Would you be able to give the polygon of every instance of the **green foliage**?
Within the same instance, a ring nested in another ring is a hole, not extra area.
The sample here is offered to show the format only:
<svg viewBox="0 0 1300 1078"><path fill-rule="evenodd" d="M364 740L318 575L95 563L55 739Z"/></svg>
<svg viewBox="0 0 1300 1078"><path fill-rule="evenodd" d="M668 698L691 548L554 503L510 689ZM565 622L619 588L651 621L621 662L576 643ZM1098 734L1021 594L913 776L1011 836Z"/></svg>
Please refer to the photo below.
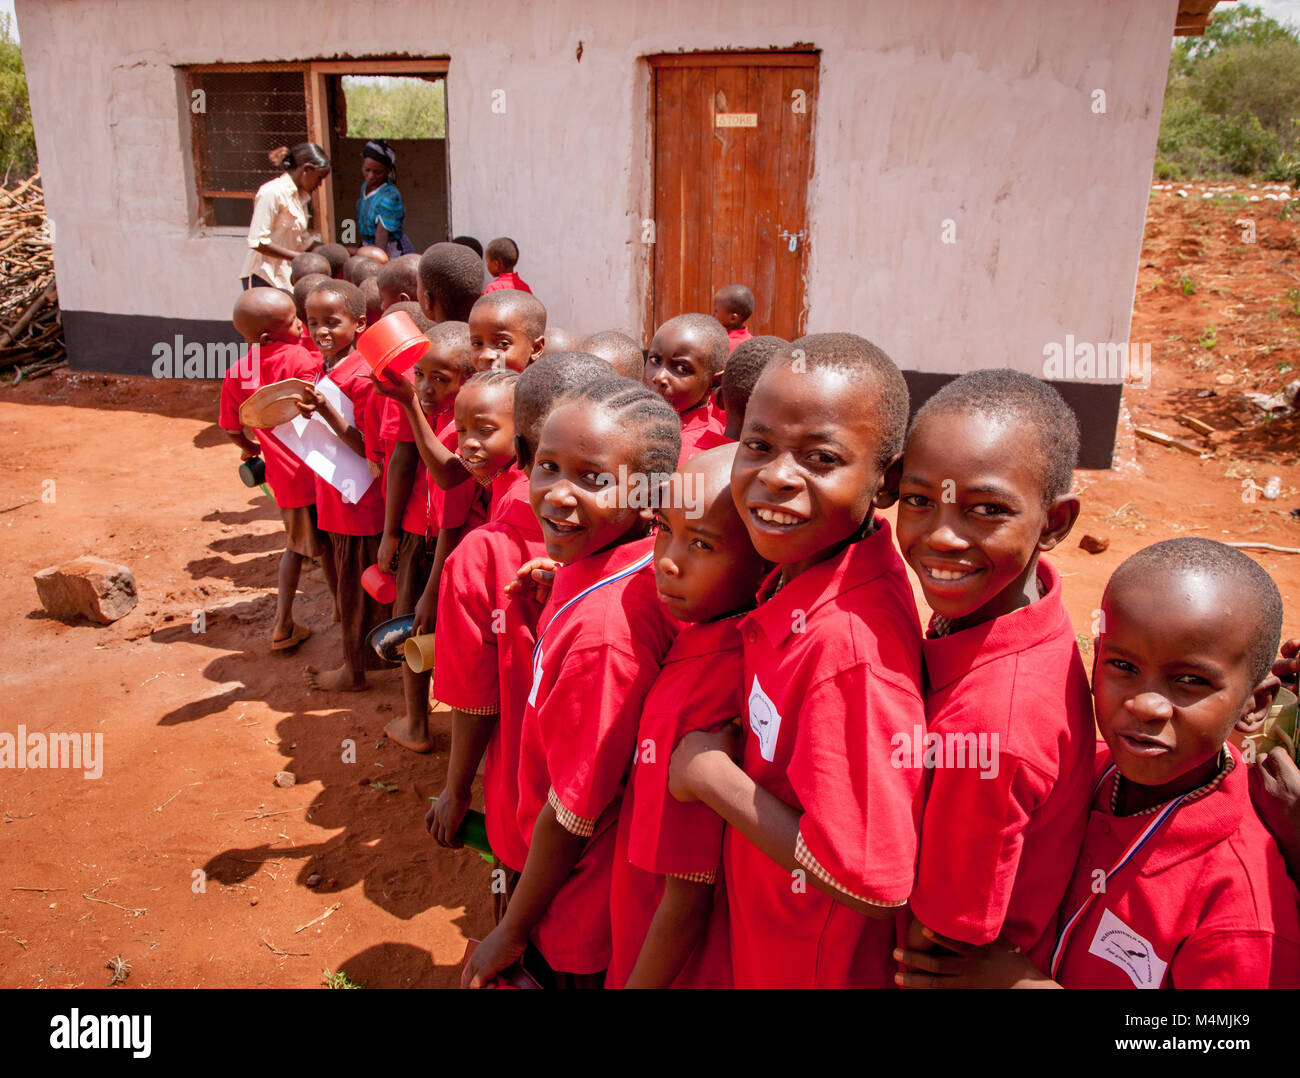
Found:
<svg viewBox="0 0 1300 1078"><path fill-rule="evenodd" d="M1200 346L1207 350L1211 350L1218 344L1217 331L1215 324L1210 324L1202 333L1197 342Z"/></svg>
<svg viewBox="0 0 1300 1078"><path fill-rule="evenodd" d="M445 138L445 107L444 84L443 80L429 81L414 77L376 77L344 77L343 86L347 108L348 137L360 138L408 139L417 138Z"/></svg>
<svg viewBox="0 0 1300 1078"><path fill-rule="evenodd" d="M1154 172L1158 179L1212 178L1230 175L1259 176L1282 182L1300 177L1300 35L1248 4L1218 11L1204 37L1180 40L1172 48Z"/></svg>
<svg viewBox="0 0 1300 1078"><path fill-rule="evenodd" d="M34 136L24 69L20 47L12 35L12 19L6 14L0 14L0 177L25 178L36 170L37 164Z"/></svg>
<svg viewBox="0 0 1300 1078"><path fill-rule="evenodd" d="M327 988L341 990L352 990L365 988L363 983L351 981L347 974L342 970L335 972L328 970L322 970L323 979Z"/></svg>

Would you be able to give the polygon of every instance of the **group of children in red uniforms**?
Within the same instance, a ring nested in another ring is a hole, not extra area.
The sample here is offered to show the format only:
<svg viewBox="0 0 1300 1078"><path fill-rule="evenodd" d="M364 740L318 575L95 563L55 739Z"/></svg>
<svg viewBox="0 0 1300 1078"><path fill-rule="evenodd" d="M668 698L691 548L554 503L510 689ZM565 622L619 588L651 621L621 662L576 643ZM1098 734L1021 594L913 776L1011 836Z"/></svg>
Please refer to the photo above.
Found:
<svg viewBox="0 0 1300 1078"><path fill-rule="evenodd" d="M227 377L220 420L246 456L261 452L288 534L272 648L292 647L306 632L291 619L302 559L323 555L342 625L343 666L308 678L316 688L365 686L364 632L390 615L359 587L366 566L393 567L399 584L392 609L435 636L433 680L404 668L405 711L388 735L417 752L430 748L427 700L452 708L446 782L425 820L434 841L458 846L481 767L495 924L462 971L468 987L489 986L519 966L544 987L1300 987L1300 769L1278 749L1250 786L1235 740L1259 730L1279 688L1273 669L1282 600L1269 577L1246 555L1210 540L1179 539L1148 547L1119 566L1103 597L1091 685L1063 601L1061 575L1042 558L1069 534L1080 508L1072 489L1079 430L1056 390L1030 376L998 369L958 377L924 403L912 418L903 375L879 347L851 334L750 336L753 295L742 286L723 288L710 315L685 314L666 321L643 353L632 338L610 330L555 349L545 309L519 282L483 291L483 261L464 244L438 244L373 276L384 312L406 310L426 332L430 345L408 377L371 373L353 347L368 323L360 288L305 265L294 298L253 288L236 304L235 325L261 355L261 382L298 376L319 386L300 403L371 463L376 482L354 500L317 477L309 484L274 434L258 431L256 443L237 424L241 389ZM933 615L923 633L907 573L915 573ZM511 272L514 244L488 245L499 272ZM318 381L328 378L352 406L349 423ZM1294 641L1276 671L1294 674Z"/></svg>

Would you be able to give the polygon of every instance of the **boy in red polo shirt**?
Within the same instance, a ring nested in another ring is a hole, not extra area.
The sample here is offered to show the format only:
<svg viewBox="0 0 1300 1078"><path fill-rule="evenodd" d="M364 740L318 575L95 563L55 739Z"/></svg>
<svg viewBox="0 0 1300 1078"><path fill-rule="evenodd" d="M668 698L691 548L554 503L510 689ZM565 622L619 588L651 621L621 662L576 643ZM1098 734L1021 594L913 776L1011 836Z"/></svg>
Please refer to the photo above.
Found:
<svg viewBox="0 0 1300 1078"><path fill-rule="evenodd" d="M1039 557L1066 537L1078 514L1079 500L1071 491L1078 448L1078 422L1056 390L1029 375L1009 370L983 370L959 377L929 399L913 420L904 457L897 521L898 543L934 614L925 643L927 731L896 742L898 765L925 767L928 788L908 938L913 949L931 949L922 929L980 945L1001 937L1045 964L1055 935L1055 917L1081 843L1092 786L1095 737L1089 684L1062 598L1060 573Z"/></svg>
<svg viewBox="0 0 1300 1078"><path fill-rule="evenodd" d="M258 288L244 291L234 305L233 324L249 346L249 360L231 366L224 375L220 397L219 425L242 451L242 460L263 456L267 481L285 524L286 543L279 570L276 614L272 632L271 648L274 652L294 649L311 635L310 629L293 622L293 606L304 559L321 557L327 552L316 522L314 477L312 471L268 430L260 430L255 441L247 437L239 417L239 408L259 387L293 377L314 383L321 374L320 360L298 345L302 330L292 299L277 289Z"/></svg>
<svg viewBox="0 0 1300 1078"><path fill-rule="evenodd" d="M744 642L744 738L740 765L731 759L731 732L687 734L670 763L674 797L702 800L727 821L724 861L735 987L884 987L890 985L894 921L911 890L922 801L920 770L891 766L891 739L924 727L919 623L906 572L886 524L874 514L894 501L908 410L907 385L890 358L860 336L839 333L804 336L766 366L750 400L732 474L732 494L758 554L780 567L764 584L757 609L740 623Z"/></svg>
<svg viewBox="0 0 1300 1078"><path fill-rule="evenodd" d="M541 981L559 986L601 987L610 956L609 893L619 801L634 746L642 704L677 630L655 591L647 504L633 476L668 478L680 453L679 430L671 409L649 391L619 378L595 381L556 407L545 420L531 471L530 496L551 558L560 564L532 654L533 676L523 719L520 745L518 822L530 846L522 874L502 921L473 953L462 976L464 985L481 988L528 951L524 965Z"/></svg>
<svg viewBox="0 0 1300 1078"><path fill-rule="evenodd" d="M753 335L745 324L753 313L755 302L752 290L742 285L736 284L722 287L715 295L713 302L713 316L727 332L731 351L744 341L752 339Z"/></svg>
<svg viewBox="0 0 1300 1078"><path fill-rule="evenodd" d="M1060 927L1048 964L1041 968L1004 940L978 948L938 937L956 956L899 952L908 970L898 976L903 985L929 985L948 977L947 986L1129 988L1300 988L1300 909L1282 855L1252 808L1242 756L1228 741L1230 733L1258 731L1279 688L1270 666L1281 630L1282 604L1276 586L1263 570L1242 552L1205 538L1183 538L1157 543L1129 558L1113 573L1101 602L1101 633L1095 643L1094 688L1097 722L1106 744L1097 751L1094 789L1083 847L1060 910Z"/></svg>
<svg viewBox="0 0 1300 1078"><path fill-rule="evenodd" d="M471 803L471 786L482 761L484 807L489 843L505 875L492 881L495 919L499 924L526 860L528 846L517 817L520 730L532 678L531 656L541 606L532 589L511 588L519 566L546 553L540 526L524 488L521 496L507 498L495 520L471 530L447 561L439 594L434 690L438 699L452 708L450 756L444 788L425 818L427 827L440 846L457 847L455 836ZM611 372L608 363L571 353L544 357L517 378L514 397L515 445L522 476L530 469L541 423L558 399Z"/></svg>
<svg viewBox="0 0 1300 1078"><path fill-rule="evenodd" d="M535 296L511 290L486 294L475 302L468 317L475 370L504 369L520 372L543 353L547 323L546 309Z"/></svg>
<svg viewBox="0 0 1300 1078"><path fill-rule="evenodd" d="M743 653L738 619L754 607L754 595L768 567L754 549L730 493L730 474L736 446L728 445L705 451L680 468L674 480L682 496L665 498L656 510L655 573L658 596L672 616L686 624L674 641L643 708L631 774L619 817L611 893L612 956L606 987L730 987L731 980L725 916L710 933L716 890L720 907L726 900L718 879L721 864L723 825L721 818L701 802L682 804L669 795L668 770L672 747L690 730L719 730L742 711Z"/></svg>
<svg viewBox="0 0 1300 1078"><path fill-rule="evenodd" d="M649 349L642 375L643 384L664 398L680 416L682 446L680 463L684 463L697 453L724 444L723 423L712 417L710 410L711 394L720 382L729 352L725 332L713 317L701 314L684 314L668 320L657 331Z"/></svg>
<svg viewBox="0 0 1300 1078"><path fill-rule="evenodd" d="M432 515L427 472L418 456L410 426L397 400L384 400L381 432L387 458L385 468L385 528L376 563L396 573L397 595L393 605L394 617L413 613L430 582L440 524ZM462 384L474 374L466 324L446 321L425 331L431 345L412 370L414 392L423 413L433 429L441 429L452 420L454 404ZM428 733L428 696L431 673L417 673L404 664L402 670L405 712L385 725L385 734L404 747L419 753L432 751Z"/></svg>
<svg viewBox="0 0 1300 1078"><path fill-rule="evenodd" d="M506 237L500 237L489 242L484 254L484 258L488 272L493 278L483 290L483 294L509 289L531 293L531 289L514 270L519 258L518 248L514 241Z"/></svg>
<svg viewBox="0 0 1300 1078"><path fill-rule="evenodd" d="M391 617L391 605L376 603L361 586L361 574L377 560L384 524L384 502L379 481L373 482L353 501L317 474L315 478L317 512L320 528L329 535L337 580L337 601L341 624L343 662L337 669L322 672L309 665L304 672L310 689L321 691L364 691L367 687L365 670L379 668L383 663L363 642L368 630ZM350 426L318 390L298 408L305 417L318 412L348 447L369 461L375 474L381 469L380 398L375 394L369 366L354 348L355 337L365 328L365 309L359 288L345 281L331 280L318 284L306 297L308 325L325 361L325 376L353 403L353 422Z"/></svg>

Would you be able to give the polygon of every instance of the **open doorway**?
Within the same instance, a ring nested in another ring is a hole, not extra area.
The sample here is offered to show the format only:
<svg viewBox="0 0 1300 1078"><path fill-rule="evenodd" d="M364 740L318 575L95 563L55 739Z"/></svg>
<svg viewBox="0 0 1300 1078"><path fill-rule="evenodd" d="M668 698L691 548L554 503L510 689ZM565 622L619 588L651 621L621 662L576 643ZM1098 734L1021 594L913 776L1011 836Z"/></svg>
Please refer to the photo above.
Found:
<svg viewBox="0 0 1300 1078"><path fill-rule="evenodd" d="M356 203L362 191L361 150L368 138L385 138L396 154L396 183L401 194L406 215L403 228L418 252L450 237L445 88L446 60L422 61L362 61L313 64L313 121L333 164L330 180L318 194L317 216L327 237L351 245L361 242L355 233Z"/></svg>

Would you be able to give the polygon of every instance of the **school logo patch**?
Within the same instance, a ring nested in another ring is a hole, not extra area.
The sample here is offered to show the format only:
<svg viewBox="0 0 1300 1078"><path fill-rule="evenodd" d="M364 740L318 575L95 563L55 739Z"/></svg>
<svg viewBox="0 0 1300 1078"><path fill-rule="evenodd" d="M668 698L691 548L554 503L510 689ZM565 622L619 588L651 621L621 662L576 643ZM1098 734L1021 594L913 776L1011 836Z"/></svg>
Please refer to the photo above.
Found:
<svg viewBox="0 0 1300 1078"><path fill-rule="evenodd" d="M1098 927L1089 947L1089 953L1112 963L1127 973L1137 989L1158 989L1163 981L1167 965L1156 953L1151 943L1126 925L1107 908L1102 914Z"/></svg>
<svg viewBox="0 0 1300 1078"><path fill-rule="evenodd" d="M761 757L770 762L774 760L775 750L782 718L772 702L762 689L756 676L748 700L749 723L751 730L758 739Z"/></svg>

